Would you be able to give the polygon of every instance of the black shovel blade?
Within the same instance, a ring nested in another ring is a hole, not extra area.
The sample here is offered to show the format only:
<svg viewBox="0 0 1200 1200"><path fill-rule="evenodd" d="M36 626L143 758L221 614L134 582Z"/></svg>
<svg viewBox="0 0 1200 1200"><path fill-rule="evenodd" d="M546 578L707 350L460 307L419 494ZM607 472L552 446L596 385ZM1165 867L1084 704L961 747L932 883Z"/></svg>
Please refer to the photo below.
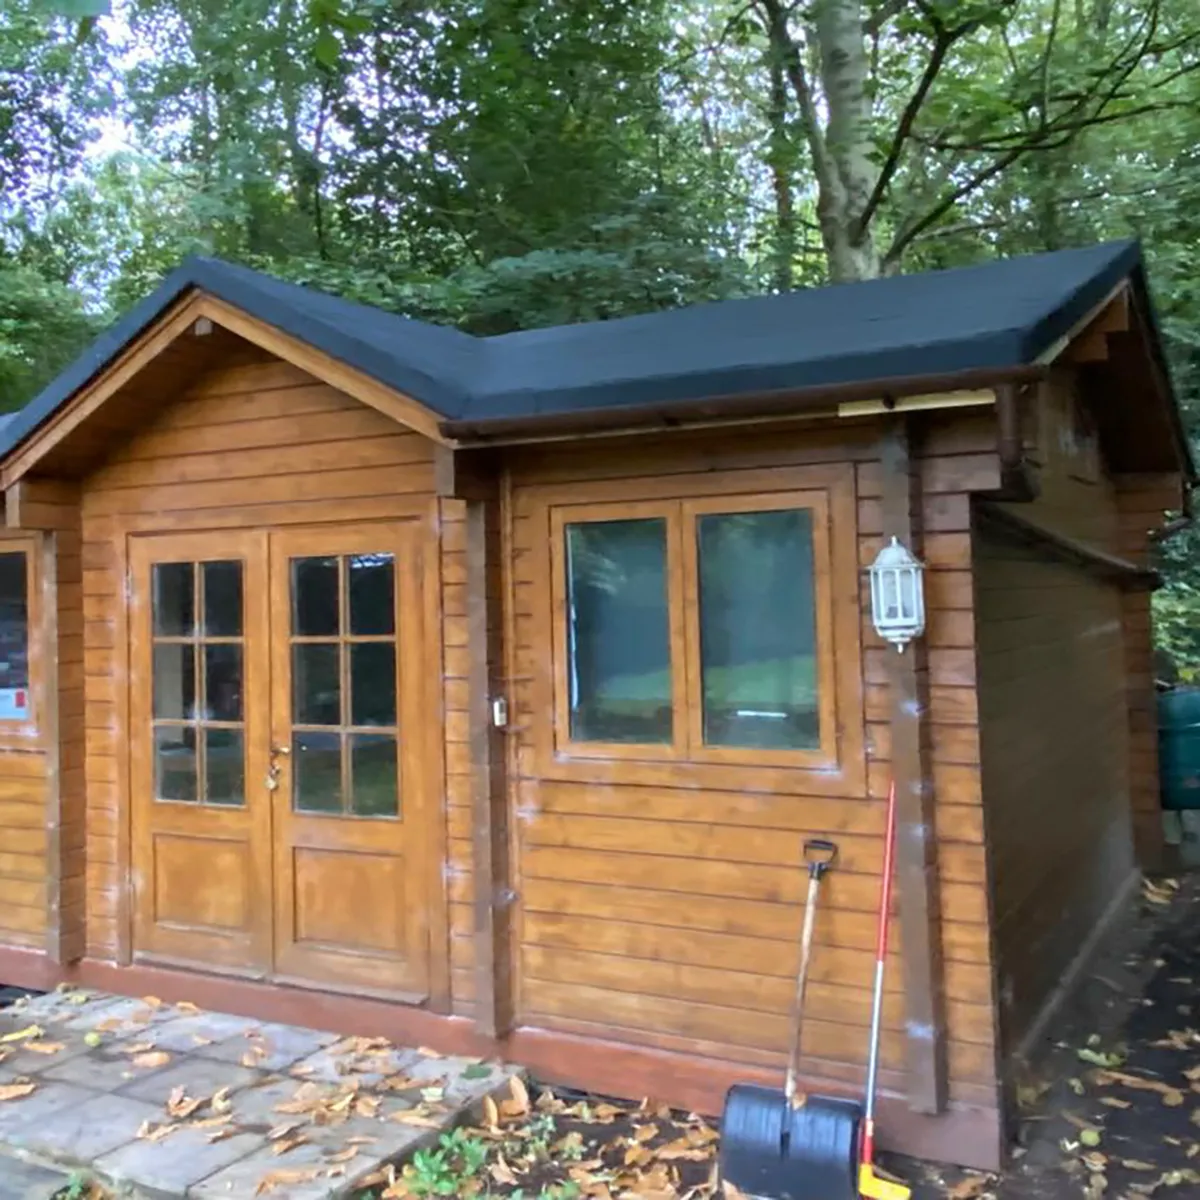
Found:
<svg viewBox="0 0 1200 1200"><path fill-rule="evenodd" d="M749 1084L737 1084L728 1091L721 1126L720 1159L721 1177L749 1195L777 1200L856 1200L861 1109L855 1102L811 1095L800 1108L789 1107L782 1091Z"/></svg>

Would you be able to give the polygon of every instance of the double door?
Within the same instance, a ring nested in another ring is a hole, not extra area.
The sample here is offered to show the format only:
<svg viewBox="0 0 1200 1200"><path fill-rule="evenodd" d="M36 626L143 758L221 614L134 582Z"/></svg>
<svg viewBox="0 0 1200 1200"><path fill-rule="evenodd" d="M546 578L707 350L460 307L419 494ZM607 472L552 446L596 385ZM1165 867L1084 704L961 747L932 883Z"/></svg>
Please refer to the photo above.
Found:
<svg viewBox="0 0 1200 1200"><path fill-rule="evenodd" d="M309 986L420 1001L428 991L429 951L425 802L422 765L420 549L413 524L136 537L130 543L130 762L135 958Z"/></svg>

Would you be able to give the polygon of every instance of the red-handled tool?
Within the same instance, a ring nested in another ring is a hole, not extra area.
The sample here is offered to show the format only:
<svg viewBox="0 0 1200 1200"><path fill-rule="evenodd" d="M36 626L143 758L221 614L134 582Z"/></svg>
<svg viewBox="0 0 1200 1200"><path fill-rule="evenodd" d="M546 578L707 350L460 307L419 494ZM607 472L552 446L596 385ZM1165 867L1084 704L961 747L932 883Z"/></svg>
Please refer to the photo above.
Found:
<svg viewBox="0 0 1200 1200"><path fill-rule="evenodd" d="M874 1158L875 1112L883 1004L883 989L888 943L888 932L893 875L896 816L896 789L894 779L889 786L886 822L885 843L877 937L877 948L865 1104L859 1165L858 1185L860 1196L875 1200L908 1200L912 1192L904 1185L881 1177L875 1173Z"/></svg>

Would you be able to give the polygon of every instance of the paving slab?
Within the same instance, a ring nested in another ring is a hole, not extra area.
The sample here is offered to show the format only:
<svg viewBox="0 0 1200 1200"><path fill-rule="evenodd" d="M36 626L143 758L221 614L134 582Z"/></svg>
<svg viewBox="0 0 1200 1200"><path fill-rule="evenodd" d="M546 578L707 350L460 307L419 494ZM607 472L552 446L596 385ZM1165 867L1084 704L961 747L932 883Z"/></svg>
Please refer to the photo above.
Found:
<svg viewBox="0 0 1200 1200"><path fill-rule="evenodd" d="M339 1035L270 1023L253 1027L250 1031L197 1048L200 1056L230 1063L240 1063L247 1055L254 1060L253 1065L268 1071L281 1071L317 1053L339 1040Z"/></svg>
<svg viewBox="0 0 1200 1200"><path fill-rule="evenodd" d="M344 1084L348 1078L356 1077L363 1086L372 1088L392 1076L410 1074L413 1067L424 1058L419 1051L398 1047L386 1047L370 1052L359 1052L356 1047L366 1043L368 1039L351 1038L340 1040L302 1059L290 1068L297 1077L316 1082Z"/></svg>
<svg viewBox="0 0 1200 1200"><path fill-rule="evenodd" d="M112 1092L147 1073L133 1068L127 1055L111 1051L94 1051L88 1054L46 1064L37 1075L44 1080L70 1083L99 1092Z"/></svg>
<svg viewBox="0 0 1200 1200"><path fill-rule="evenodd" d="M0 1154L0 1200L47 1200L67 1183L69 1176L65 1173L5 1155Z"/></svg>
<svg viewBox="0 0 1200 1200"><path fill-rule="evenodd" d="M180 1059L172 1064L125 1085L120 1090L119 1094L162 1106L177 1087L183 1087L187 1095L193 1098L210 1097L222 1088L233 1092L262 1081L264 1072L190 1056Z"/></svg>
<svg viewBox="0 0 1200 1200"><path fill-rule="evenodd" d="M0 1125L0 1145L24 1149L29 1143L28 1131L49 1118L96 1097L96 1092L65 1083L53 1082L39 1084L33 1093L21 1098L5 1102Z"/></svg>
<svg viewBox="0 0 1200 1200"><path fill-rule="evenodd" d="M231 1037L244 1035L246 1031L255 1028L257 1023L246 1018L214 1013L178 1015L156 1024L146 1038L153 1041L158 1049L180 1052L190 1052Z"/></svg>
<svg viewBox="0 0 1200 1200"><path fill-rule="evenodd" d="M117 1185L132 1185L144 1191L155 1191L167 1197L183 1197L195 1185L262 1146L263 1140L259 1136L242 1134L214 1142L208 1140L213 1130L182 1128L161 1141L135 1141L94 1160L93 1169Z"/></svg>
<svg viewBox="0 0 1200 1200"><path fill-rule="evenodd" d="M287 1183L271 1193L292 1200L325 1200L340 1191L351 1178L351 1168L359 1179L375 1165L372 1159L361 1155L350 1163L340 1164L331 1161L329 1148L307 1143L278 1157L266 1146L212 1175L191 1189L188 1195L199 1200L228 1200L232 1197L253 1197L262 1181L275 1172L295 1172ZM311 1172L314 1178L304 1179Z"/></svg>
<svg viewBox="0 0 1200 1200"><path fill-rule="evenodd" d="M0 1014L10 1030L38 1024L62 1049L50 1055L32 1053L24 1043L6 1046L0 1082L24 1078L38 1085L30 1096L0 1105L0 1168L8 1151L45 1161L48 1167L87 1169L108 1184L154 1200L220 1197L248 1200L272 1170L300 1172L276 1194L289 1200L317 1200L350 1194L350 1185L386 1162L401 1160L461 1119L463 1111L504 1086L513 1069L391 1045L383 1038L352 1037L196 1010L194 1006L63 991ZM191 1098L207 1100L223 1088L229 1093L228 1124L213 1126L210 1104L188 1117L173 1119L165 1107L176 1088ZM439 1129L393 1119L423 1099L432 1103L421 1115L437 1117ZM287 1136L305 1140L279 1156L267 1135L280 1126L291 1126ZM152 1048L170 1057L161 1066L135 1066L136 1053ZM313 1103L300 1113L280 1113L279 1106L295 1100L302 1088ZM137 1134L147 1124L157 1128L175 1123L158 1141ZM335 1161L351 1147L357 1150L345 1163Z"/></svg>
<svg viewBox="0 0 1200 1200"><path fill-rule="evenodd" d="M26 1147L37 1154L72 1166L87 1167L94 1159L133 1141L143 1122L164 1119L161 1109L145 1102L119 1096L99 1095L82 1103L49 1113L28 1128L24 1136Z"/></svg>

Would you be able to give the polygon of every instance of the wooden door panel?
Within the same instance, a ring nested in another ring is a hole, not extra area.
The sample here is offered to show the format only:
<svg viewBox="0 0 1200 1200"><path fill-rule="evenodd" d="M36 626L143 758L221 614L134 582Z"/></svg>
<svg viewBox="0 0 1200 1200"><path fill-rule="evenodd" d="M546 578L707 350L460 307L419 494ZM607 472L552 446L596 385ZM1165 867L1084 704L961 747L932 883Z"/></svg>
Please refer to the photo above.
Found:
<svg viewBox="0 0 1200 1200"><path fill-rule="evenodd" d="M130 763L135 957L261 976L270 971L270 807L266 792L268 671L266 540L260 533L131 538L129 550L132 589L130 608Z"/></svg>
<svg viewBox="0 0 1200 1200"><path fill-rule="evenodd" d="M369 992L415 1002L427 995L429 972L428 900L422 874L414 869L426 840L427 809L422 789L421 620L421 567L413 523L274 532L271 536L272 688L272 762L280 783L274 794L274 904L277 977L313 986Z"/></svg>

